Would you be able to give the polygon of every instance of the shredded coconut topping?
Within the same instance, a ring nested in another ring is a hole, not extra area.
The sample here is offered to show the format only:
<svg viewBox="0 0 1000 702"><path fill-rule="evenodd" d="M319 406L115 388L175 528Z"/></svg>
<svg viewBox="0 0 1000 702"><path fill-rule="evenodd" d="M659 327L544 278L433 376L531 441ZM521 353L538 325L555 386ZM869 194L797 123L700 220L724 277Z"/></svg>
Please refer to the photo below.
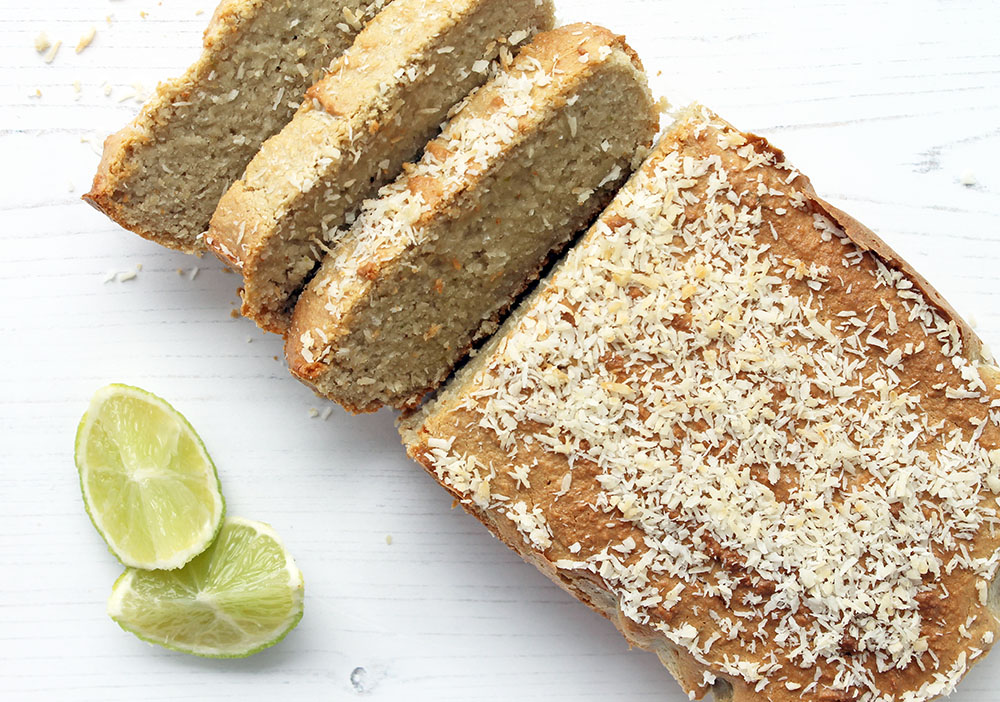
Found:
<svg viewBox="0 0 1000 702"><path fill-rule="evenodd" d="M904 273L857 246L809 195L808 184L770 148L700 109L624 190L474 375L456 410L493 435L510 460L502 474L450 440L430 438L428 458L440 479L474 505L508 515L531 547L553 551L557 568L595 573L617 597L623 615L658 632L707 668L777 694L808 697L817 686L843 692L842 699L922 701L950 691L967 668L966 648L993 643L994 618L986 612L988 583L997 570L995 494L1000 490L1000 451L995 450L1000 413L975 359L965 358L962 334ZM569 462L570 473L550 489L562 500L585 494L588 509L617 530L611 543L568 533L566 545L531 499L531 460L540 450ZM962 576L970 608L936 648L930 627L947 627L934 603L946 599L945 579ZM899 697L878 683L891 670L933 671ZM582 492L586 466L593 472L593 494ZM680 607L681 602L704 604L708 617Z"/></svg>

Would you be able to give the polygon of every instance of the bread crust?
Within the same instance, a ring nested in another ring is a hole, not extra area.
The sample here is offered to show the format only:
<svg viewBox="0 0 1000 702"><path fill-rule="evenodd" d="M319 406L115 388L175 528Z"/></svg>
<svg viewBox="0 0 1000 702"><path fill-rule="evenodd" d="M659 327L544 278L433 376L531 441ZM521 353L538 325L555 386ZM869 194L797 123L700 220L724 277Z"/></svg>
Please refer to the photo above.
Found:
<svg viewBox="0 0 1000 702"><path fill-rule="evenodd" d="M891 268L901 271L919 288L928 301L932 305L946 318L954 321L958 326L968 354L971 358L993 366L995 361L988 353L984 353L984 346L982 340L962 317L927 280L887 244L873 231L848 214L827 202L814 193L810 184L810 190L816 207L830 219L838 224L859 249L870 252Z"/></svg>
<svg viewBox="0 0 1000 702"><path fill-rule="evenodd" d="M696 655L676 632L691 622L704 642L715 616L731 616L731 609L750 609L747 632L757 625L751 604L723 606L712 597L682 591L678 604L635 610L613 570L580 567L597 550L634 538L637 550L621 559L632 566L644 551L642 538L652 538L619 510L598 508L609 495L603 485L612 468L599 466L582 449L553 451L542 441L548 421L533 402L526 411L536 413L507 432L488 404L511 402L489 379L509 364L516 369L521 350L545 342L525 331L541 325L541 311L572 288L558 266L545 284L515 314L482 352L421 410L403 418L399 429L409 454L497 536L562 587L611 620L630 643L656 653L692 698L714 691L717 699L738 702L781 702L804 699L838 702L856 699L927 700L950 691L963 673L989 649L998 630L996 579L988 596L981 576L963 567L923 582L928 594L920 596L921 630L937 659L922 658L923 671L913 661L898 670L871 670L872 690L837 689L832 684L835 664L825 659L805 671L782 658L788 649L768 644L769 634L757 642L748 633L710 645ZM818 260L828 260L820 230L806 225L813 216L827 219L847 240L827 245L866 253L865 264L901 273L899 292L919 291L928 309L955 326L939 338L922 334L915 320L898 321L907 341L925 340L930 356L920 361L919 354L895 369L909 382L920 382L924 392L922 405L932 424L939 416L958 425L984 415L983 404L959 394L952 400L929 388L938 380L956 383L950 363L935 369L936 358L960 335L962 351L951 358L966 359L987 384L982 391L983 403L1000 401L995 368L976 364L989 361L974 333L930 285L868 228L816 196L808 180L788 167L783 154L756 135L739 133L722 120L697 107L686 112L663 138L656 152L595 227L568 256L568 260L607 233L636 225L623 216L634 183L653 176L655 165L672 152L719 154L727 158L719 168L743 178L739 162L714 141L742 137L752 148L752 158L766 157L776 178L764 180L769 189L780 183L801 194L803 218L793 216L775 232L775 250L788 257L789 250L814 252ZM739 554L706 540L710 569L700 578L707 584L718 573L748 574L737 592L753 595L757 586L767 600L767 582L754 578ZM844 295L842 286L824 300L831 314L852 302L863 308L880 297L895 306L896 290L865 289ZM995 509L1000 480L983 453L984 464L969 463L966 469L984 471L979 499L983 509ZM755 681L725 667L739 654L748 662L764 661L773 652L782 665ZM1000 537L983 524L969 542L968 548L985 559L995 559ZM992 451L1000 444L997 424L990 422L973 441ZM863 278L847 266L829 276L843 275L847 281ZM678 519L664 505L660 519ZM579 261L564 262L567 277ZM784 209L785 199L763 206ZM623 368L620 360L610 360L612 370ZM772 635L774 623L760 625ZM936 597L946 583L948 596ZM578 373L572 366L559 372ZM666 579L665 590L677 581ZM628 375L621 382L636 382Z"/></svg>
<svg viewBox="0 0 1000 702"><path fill-rule="evenodd" d="M198 253L205 248L199 236L173 230L165 219L153 226L130 206L132 184L137 177L144 177L138 171L137 152L154 143L156 134L170 119L172 109L209 81L216 66L236 48L257 19L272 5L277 6L280 0L221 0L203 34L203 50L197 61L189 67L181 77L162 82L158 85L155 93L132 122L106 139L101 159L90 190L81 198L124 228L161 245L188 253ZM392 0L374 0L361 8L361 16L370 8ZM358 4L353 2L344 2L345 7ZM207 217L201 229L207 229ZM340 30L333 30L335 38Z"/></svg>

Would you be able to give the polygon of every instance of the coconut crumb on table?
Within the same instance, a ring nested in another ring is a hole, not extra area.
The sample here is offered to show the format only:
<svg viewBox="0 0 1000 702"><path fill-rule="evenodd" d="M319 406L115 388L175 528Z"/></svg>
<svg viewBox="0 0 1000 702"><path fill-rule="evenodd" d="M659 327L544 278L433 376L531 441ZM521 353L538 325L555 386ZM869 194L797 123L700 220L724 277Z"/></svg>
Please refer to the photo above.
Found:
<svg viewBox="0 0 1000 702"><path fill-rule="evenodd" d="M34 39L34 48L37 53L41 54L51 47L51 43L46 34L42 32Z"/></svg>
<svg viewBox="0 0 1000 702"><path fill-rule="evenodd" d="M111 271L106 274L103 280L103 283L118 282L120 283L135 279L138 275L140 268L136 270L124 271Z"/></svg>
<svg viewBox="0 0 1000 702"><path fill-rule="evenodd" d="M75 53L79 54L87 48L93 41L96 35L96 27L91 26L83 33L78 42L75 49Z"/></svg>
<svg viewBox="0 0 1000 702"><path fill-rule="evenodd" d="M58 40L49 47L43 58L44 62L48 64L52 63L56 57L62 44L62 40Z"/></svg>
<svg viewBox="0 0 1000 702"><path fill-rule="evenodd" d="M132 91L133 92L127 93L118 99L118 102L124 102L128 100L133 99L138 102L141 103L145 102L148 96L145 86L140 82L136 82L131 85Z"/></svg>

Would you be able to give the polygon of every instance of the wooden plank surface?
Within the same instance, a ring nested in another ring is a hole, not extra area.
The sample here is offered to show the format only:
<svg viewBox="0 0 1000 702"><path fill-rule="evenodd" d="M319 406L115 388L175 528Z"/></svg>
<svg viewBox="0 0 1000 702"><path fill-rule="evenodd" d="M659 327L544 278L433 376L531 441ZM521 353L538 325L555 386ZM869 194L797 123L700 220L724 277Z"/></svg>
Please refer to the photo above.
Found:
<svg viewBox="0 0 1000 702"><path fill-rule="evenodd" d="M653 655L629 650L611 626L551 585L468 518L401 452L390 412L356 419L335 408L326 420L309 415L327 406L288 376L280 362L280 341L231 316L237 280L212 259L181 256L127 234L79 201L97 164L99 142L138 111L131 95L181 71L194 58L212 6L198 0L2 1L0 17L0 189L0 330L0 428L4 446L0 486L0 698L7 700L243 699L502 700L685 700ZM986 341L1000 342L997 267L1000 256L1000 4L988 1L884 0L755 1L560 0L561 19L597 21L627 35L644 60L656 90L676 105L699 99L739 126L769 136L814 182L820 193L876 230L976 323ZM72 456L74 429L93 390L112 380L137 384L168 397L198 428L217 462L231 513L268 521L282 534L307 577L306 616L298 629L277 648L245 661L203 661L151 648L123 632L104 614L104 601L119 570L83 512ZM1000 670L993 659L973 671L954 698L960 702L1000 700ZM40 32L64 43L51 64L35 53L32 44ZM91 46L78 55L73 48L90 25L98 30ZM138 269L134 280L105 283L108 274Z"/></svg>

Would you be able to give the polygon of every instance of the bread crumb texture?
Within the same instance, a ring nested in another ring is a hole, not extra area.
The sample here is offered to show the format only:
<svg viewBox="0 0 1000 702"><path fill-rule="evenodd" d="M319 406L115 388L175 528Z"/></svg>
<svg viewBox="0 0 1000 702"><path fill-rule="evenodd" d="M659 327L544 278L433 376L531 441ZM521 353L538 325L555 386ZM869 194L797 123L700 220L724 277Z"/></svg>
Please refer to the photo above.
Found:
<svg viewBox="0 0 1000 702"><path fill-rule="evenodd" d="M972 333L926 283L870 232L817 197L809 184L766 140L736 130L702 107L686 110L646 164L540 290L434 402L401 426L410 453L491 529L562 586L612 619L632 643L654 650L693 698L713 690L727 700L924 701L947 693L994 642L1000 477L1000 377Z"/></svg>
<svg viewBox="0 0 1000 702"><path fill-rule="evenodd" d="M404 163L415 158L447 117L451 108L498 69L493 61L509 64L518 45L553 24L552 1L520 0L395 0L366 26L349 49L330 66L326 76L308 90L306 101L280 133L268 140L247 167L245 175L224 194L213 217L205 242L221 259L243 273L243 313L264 329L285 333L295 297L315 271L321 259L354 220L362 201L398 175ZM489 70L473 70L481 61Z"/></svg>
<svg viewBox="0 0 1000 702"><path fill-rule="evenodd" d="M442 381L476 341L492 333L518 294L536 280L545 262L600 212L651 145L659 121L640 64L622 38L594 25L573 25L540 34L516 56L515 61L472 96L426 149L422 158L362 207L361 214L298 301L285 346L292 372L323 394L355 411L372 411L381 405L412 406Z"/></svg>
<svg viewBox="0 0 1000 702"><path fill-rule="evenodd" d="M350 45L356 32L353 28L339 29L345 8L366 22L389 0L271 0L222 0L206 30L203 53L181 78L160 83L155 94L131 124L109 137L91 190L83 198L127 229L169 247L191 252L205 248L202 238L217 203L228 186L238 178L263 141L281 129L301 103L305 89Z"/></svg>

